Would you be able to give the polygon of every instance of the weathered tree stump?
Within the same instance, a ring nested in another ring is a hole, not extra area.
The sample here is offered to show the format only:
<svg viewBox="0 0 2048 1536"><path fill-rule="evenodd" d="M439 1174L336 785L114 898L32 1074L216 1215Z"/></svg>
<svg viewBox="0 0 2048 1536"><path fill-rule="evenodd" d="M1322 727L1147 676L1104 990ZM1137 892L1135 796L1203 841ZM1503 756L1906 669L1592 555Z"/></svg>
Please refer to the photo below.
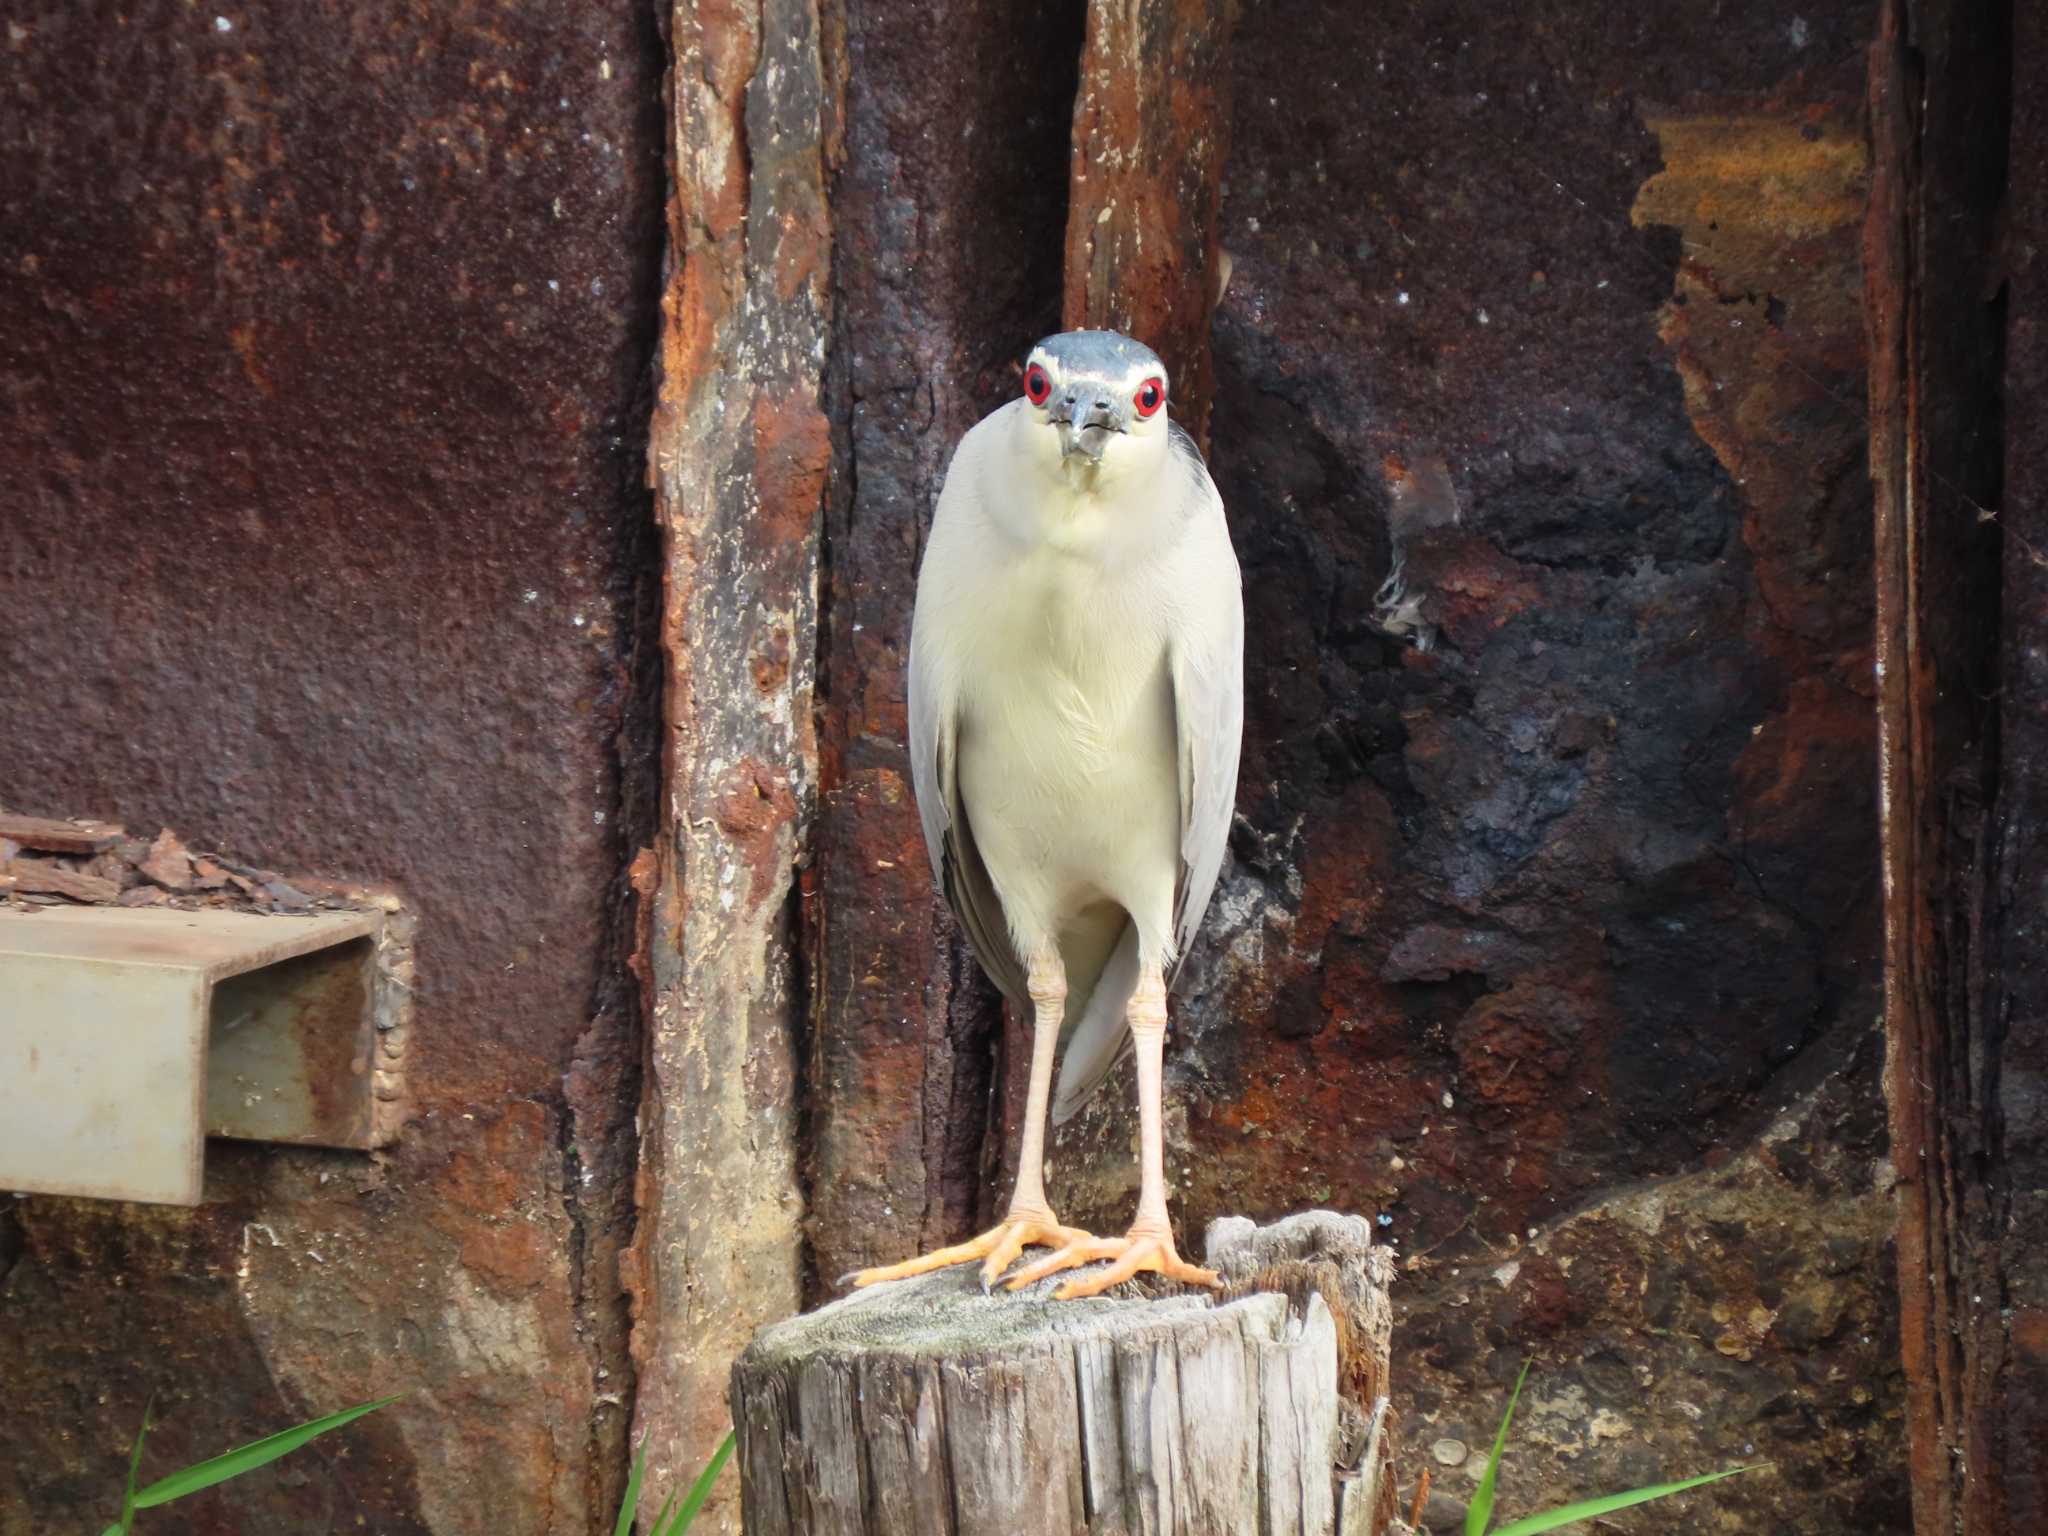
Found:
<svg viewBox="0 0 2048 1536"><path fill-rule="evenodd" d="M1391 1263L1362 1219L1310 1211L1262 1229L1235 1217L1211 1225L1206 1262L1226 1276L1222 1295L1130 1284L1105 1299L1052 1302L1053 1280L1025 1292L983 1294L973 1265L875 1288L761 1331L735 1365L731 1389L746 1531L756 1536L1368 1536L1389 1530L1394 1497L1386 1391Z"/></svg>

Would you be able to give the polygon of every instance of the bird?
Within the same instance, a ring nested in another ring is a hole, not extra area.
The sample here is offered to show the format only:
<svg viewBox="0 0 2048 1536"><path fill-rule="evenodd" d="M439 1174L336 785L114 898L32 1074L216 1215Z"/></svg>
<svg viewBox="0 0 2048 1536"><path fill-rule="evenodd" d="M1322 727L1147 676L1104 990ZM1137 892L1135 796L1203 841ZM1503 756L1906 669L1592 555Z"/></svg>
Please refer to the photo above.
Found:
<svg viewBox="0 0 2048 1536"><path fill-rule="evenodd" d="M984 969L1012 1004L1032 1017L1031 1069L1015 1187L1002 1221L970 1241L850 1277L860 1287L980 1259L985 1289L1004 1277L1029 1245L1055 1250L1007 1277L1012 1289L1105 1260L1108 1266L1066 1278L1055 1299L1097 1295L1143 1271L1213 1288L1216 1274L1180 1258L1171 1229L1163 1164L1162 1067L1169 984L1193 944L1222 866L1235 801L1244 705L1242 581L1221 498L1195 440L1172 419L1166 366L1152 348L1113 330L1076 330L1045 337L1027 355L1020 394L971 427L954 450L917 577L908 663L908 741L913 789L935 878ZM1046 1119L1069 1119L1130 1049L1135 1058L1140 1127L1139 1203L1126 1235L1107 1239L1059 1222L1046 1198L1043 1171Z"/></svg>

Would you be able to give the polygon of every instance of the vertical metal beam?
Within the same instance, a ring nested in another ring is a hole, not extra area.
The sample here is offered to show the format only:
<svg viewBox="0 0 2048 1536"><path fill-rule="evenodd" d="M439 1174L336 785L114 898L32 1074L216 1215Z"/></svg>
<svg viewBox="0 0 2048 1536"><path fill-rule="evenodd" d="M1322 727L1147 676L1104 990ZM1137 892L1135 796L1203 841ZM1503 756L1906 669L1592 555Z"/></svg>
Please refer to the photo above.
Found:
<svg viewBox="0 0 2048 1536"><path fill-rule="evenodd" d="M1118 0L1090 6L1074 124L1066 251L1065 323L1071 328L1111 328L1131 334L1159 351L1171 370L1172 413L1206 450L1213 380L1209 327L1226 273L1219 241L1222 178L1230 134L1229 56L1234 0Z"/></svg>
<svg viewBox="0 0 2048 1536"><path fill-rule="evenodd" d="M650 1012L639 1187L640 1227L622 1269L635 1302L636 1436L649 1447L649 1490L684 1486L726 1431L725 1385L731 1359L758 1325L798 1307L802 1203L796 1165L795 1039L801 1005L790 897L816 769L810 698L816 642L817 531L831 449L819 392L828 320L829 233L825 197L828 100L814 0L757 0L733 6L678 0L671 11L669 253L649 468L664 542L662 801L657 843L633 869L642 904L641 972ZM738 1529L729 1490L706 1508L707 1530Z"/></svg>
<svg viewBox="0 0 2048 1536"><path fill-rule="evenodd" d="M1998 1119L1995 1106L2001 992L1984 930L1996 870L1989 843L1998 786L2000 356L2004 320L1994 302L1994 218L2004 191L2008 16L1997 6L1887 0L1868 75L1874 164L1865 240L1875 561L1888 1106L1899 1202L1897 1240L1915 1523L1919 1536L2000 1536L2019 1530L2004 1515L2002 1429L1987 1389L2001 1355Z"/></svg>
<svg viewBox="0 0 2048 1536"><path fill-rule="evenodd" d="M2004 237L2007 316L2005 466L2000 522L2007 543L2003 603L1997 892L1993 937L2000 992L1994 1023L2003 1035L1990 1086L2003 1158L2002 1185L1992 1211L2000 1226L2004 1262L1997 1293L2004 1353L1987 1387L2003 1440L1998 1495L2013 1530L2048 1530L2048 1097L2039 1088L2048 1078L2048 945L2043 944L2048 903L2048 412L2048 263L2017 254L2048 250L2048 11L2036 4L2013 8L2013 97Z"/></svg>

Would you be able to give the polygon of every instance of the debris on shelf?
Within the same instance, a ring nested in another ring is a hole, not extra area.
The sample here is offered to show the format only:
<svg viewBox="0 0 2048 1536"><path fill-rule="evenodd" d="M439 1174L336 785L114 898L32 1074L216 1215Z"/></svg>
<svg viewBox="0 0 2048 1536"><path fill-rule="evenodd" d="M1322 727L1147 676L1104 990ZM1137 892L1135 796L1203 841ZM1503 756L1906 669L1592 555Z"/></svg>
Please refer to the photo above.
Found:
<svg viewBox="0 0 2048 1536"><path fill-rule="evenodd" d="M0 906L23 912L55 905L103 905L235 910L261 914L354 909L387 905L381 894L333 881L284 876L219 855L191 851L174 830L163 828L153 837L131 837L121 825L87 818L50 818L0 812Z"/></svg>

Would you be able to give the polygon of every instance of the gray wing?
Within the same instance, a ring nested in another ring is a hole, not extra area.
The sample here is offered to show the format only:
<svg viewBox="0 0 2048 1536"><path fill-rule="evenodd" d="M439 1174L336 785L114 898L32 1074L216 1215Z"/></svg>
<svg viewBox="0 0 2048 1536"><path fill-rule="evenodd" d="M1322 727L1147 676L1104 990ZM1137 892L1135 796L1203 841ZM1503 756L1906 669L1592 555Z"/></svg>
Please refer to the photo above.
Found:
<svg viewBox="0 0 2048 1536"><path fill-rule="evenodd" d="M1182 808L1181 862L1175 903L1175 976L1195 941L1220 872L1234 813L1243 706L1241 668L1226 678L1203 672L1174 658L1174 694L1180 757Z"/></svg>
<svg viewBox="0 0 2048 1536"><path fill-rule="evenodd" d="M1244 708L1242 581L1225 527L1219 499L1204 470L1213 540L1190 586L1194 600L1175 627L1169 653L1178 750L1182 833L1175 908L1175 975L1192 946L1219 875L1234 813Z"/></svg>
<svg viewBox="0 0 2048 1536"><path fill-rule="evenodd" d="M924 822L924 849L932 858L932 873L980 962L982 968L1011 1001L1025 1001L1024 968L1010 941L1010 926L975 842L973 826L961 801L961 777L954 769L957 720L942 716L929 690L920 690L920 671L913 660L909 674L909 768L912 792L918 795L918 819Z"/></svg>
<svg viewBox="0 0 2048 1536"><path fill-rule="evenodd" d="M957 772L958 713L951 700L942 698L928 667L920 666L914 626L908 679L909 744L914 793L933 874L986 972L1005 995L1021 1005L1028 998L1024 969L1011 944L1007 919L972 836L971 819L960 797Z"/></svg>

